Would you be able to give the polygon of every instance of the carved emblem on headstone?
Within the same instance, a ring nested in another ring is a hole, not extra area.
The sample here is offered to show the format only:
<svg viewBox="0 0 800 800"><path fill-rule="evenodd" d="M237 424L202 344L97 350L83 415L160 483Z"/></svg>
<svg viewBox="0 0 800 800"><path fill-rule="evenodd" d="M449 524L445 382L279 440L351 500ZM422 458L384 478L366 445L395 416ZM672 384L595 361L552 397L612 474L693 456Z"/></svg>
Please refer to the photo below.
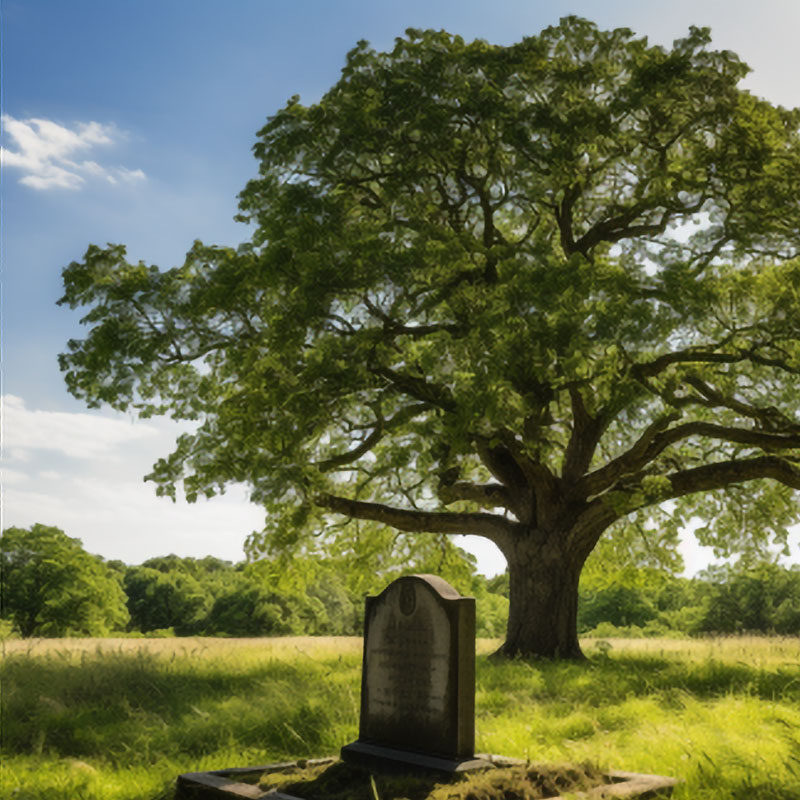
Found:
<svg viewBox="0 0 800 800"><path fill-rule="evenodd" d="M404 582L400 588L400 594L399 601L400 609L404 615L409 616L413 613L416 605L416 598L414 586L411 582Z"/></svg>

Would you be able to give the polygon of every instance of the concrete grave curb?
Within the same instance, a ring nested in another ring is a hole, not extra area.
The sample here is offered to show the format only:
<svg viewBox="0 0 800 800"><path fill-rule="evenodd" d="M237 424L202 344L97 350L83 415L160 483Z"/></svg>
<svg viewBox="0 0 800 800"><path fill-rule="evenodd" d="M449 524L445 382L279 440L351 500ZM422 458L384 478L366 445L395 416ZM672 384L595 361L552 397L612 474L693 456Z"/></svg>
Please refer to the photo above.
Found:
<svg viewBox="0 0 800 800"><path fill-rule="evenodd" d="M273 790L262 790L258 786L244 782L246 778L276 772L286 772L307 767L332 765L339 760L331 757L305 761L283 762L248 768L233 768L207 772L186 773L179 776L177 781L176 800L303 800L295 796ZM612 782L570 796L590 800L599 800L606 798L622 799L667 797L681 780L669 777L609 769L605 776ZM489 763L496 768L526 764L524 760L485 754L476 754L476 758ZM562 795L548 800L566 800ZM531 763L532 767L547 765Z"/></svg>

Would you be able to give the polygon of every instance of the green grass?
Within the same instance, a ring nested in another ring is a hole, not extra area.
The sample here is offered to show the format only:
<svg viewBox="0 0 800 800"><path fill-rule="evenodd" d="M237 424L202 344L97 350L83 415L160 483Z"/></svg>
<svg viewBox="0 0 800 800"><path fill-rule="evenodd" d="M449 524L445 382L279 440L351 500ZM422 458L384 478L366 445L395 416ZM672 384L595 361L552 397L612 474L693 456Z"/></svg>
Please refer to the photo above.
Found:
<svg viewBox="0 0 800 800"><path fill-rule="evenodd" d="M264 640L66 640L5 642L2 670L2 760L0 797L22 800L59 797L93 800L150 800L171 798L177 773L334 754L357 734L361 642L357 639L294 639ZM713 798L729 800L800 800L800 639L748 639L702 641L614 641L610 649L587 642L588 664L496 663L485 657L492 644L480 642L477 676L477 750L543 761L592 761L608 767L678 776L687 781L673 796L678 800Z"/></svg>

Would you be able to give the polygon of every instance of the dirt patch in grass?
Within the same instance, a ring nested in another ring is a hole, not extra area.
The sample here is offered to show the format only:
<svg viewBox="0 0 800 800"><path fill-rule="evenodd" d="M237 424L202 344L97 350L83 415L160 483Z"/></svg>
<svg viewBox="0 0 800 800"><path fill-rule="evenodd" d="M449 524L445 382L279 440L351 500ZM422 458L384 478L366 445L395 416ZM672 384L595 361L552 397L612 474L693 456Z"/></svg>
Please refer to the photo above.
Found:
<svg viewBox="0 0 800 800"><path fill-rule="evenodd" d="M475 773L457 775L447 781L436 775L374 775L341 762L311 767L291 772L263 774L258 784L263 790L275 789L305 800L539 800L573 792L583 791L602 784L608 780L600 770L588 764L544 767L540 765L520 765L509 767L500 767Z"/></svg>

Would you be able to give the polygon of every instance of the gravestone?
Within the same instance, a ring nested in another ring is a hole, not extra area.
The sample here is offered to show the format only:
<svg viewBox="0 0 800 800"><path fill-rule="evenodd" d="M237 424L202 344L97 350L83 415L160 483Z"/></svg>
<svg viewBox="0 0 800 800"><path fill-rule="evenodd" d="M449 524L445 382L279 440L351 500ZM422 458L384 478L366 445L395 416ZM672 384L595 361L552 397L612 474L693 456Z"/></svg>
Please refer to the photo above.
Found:
<svg viewBox="0 0 800 800"><path fill-rule="evenodd" d="M487 766L487 762L474 758L475 641L475 599L462 597L445 580L433 575L413 575L397 579L378 596L366 598L359 737L357 741L342 747L342 760L372 769L429 769L452 772Z"/></svg>
<svg viewBox="0 0 800 800"><path fill-rule="evenodd" d="M546 764L541 769L520 760L494 756L474 757L475 625L475 600L461 597L447 582L433 575L415 575L397 579L376 597L366 597L366 607L359 739L341 749L342 760L371 772L420 772L455 773L474 769L519 768L535 777L553 772ZM332 759L321 759L179 775L175 800L215 800L219 798L265 800L301 800L287 789L265 789L251 782L270 774L291 772L328 764L333 771L343 766ZM587 796L627 798L648 797L671 792L675 779L609 770ZM317 776L304 785L310 790L322 776ZM334 781L343 779L340 771Z"/></svg>

